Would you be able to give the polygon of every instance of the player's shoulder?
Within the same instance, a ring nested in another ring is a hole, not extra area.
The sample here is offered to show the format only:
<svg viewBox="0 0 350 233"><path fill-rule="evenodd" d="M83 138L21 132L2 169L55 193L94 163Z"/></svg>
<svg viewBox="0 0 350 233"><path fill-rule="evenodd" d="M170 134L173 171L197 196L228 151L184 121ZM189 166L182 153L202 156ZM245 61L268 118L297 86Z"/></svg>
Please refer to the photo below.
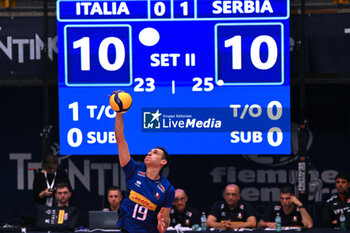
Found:
<svg viewBox="0 0 350 233"><path fill-rule="evenodd" d="M158 183L160 184L166 188L166 189L169 188L173 188L175 190L171 183L170 182L166 177L162 175L161 178L160 182Z"/></svg>
<svg viewBox="0 0 350 233"><path fill-rule="evenodd" d="M157 185L157 188L160 189L161 192L166 195L170 195L175 196L175 189L167 178L163 176L161 176L161 180L160 181Z"/></svg>
<svg viewBox="0 0 350 233"><path fill-rule="evenodd" d="M325 202L329 203L337 200L338 199L338 195L336 194L333 195Z"/></svg>

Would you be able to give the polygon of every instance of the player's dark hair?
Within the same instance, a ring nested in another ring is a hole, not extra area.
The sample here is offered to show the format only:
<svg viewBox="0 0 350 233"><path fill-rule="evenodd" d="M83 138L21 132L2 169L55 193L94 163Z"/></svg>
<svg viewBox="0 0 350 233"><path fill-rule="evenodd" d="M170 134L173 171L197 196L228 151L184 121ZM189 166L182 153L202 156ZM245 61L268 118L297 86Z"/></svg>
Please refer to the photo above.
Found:
<svg viewBox="0 0 350 233"><path fill-rule="evenodd" d="M155 148L159 149L163 151L163 154L162 159L168 160L167 161L167 163L164 167L168 166L170 162L170 157L166 150L164 149L166 148L161 147L157 147Z"/></svg>
<svg viewBox="0 0 350 233"><path fill-rule="evenodd" d="M113 186L109 187L109 188L107 192L107 194L111 191L119 191L120 195L121 193L121 191L118 186Z"/></svg>
<svg viewBox="0 0 350 233"><path fill-rule="evenodd" d="M65 188L66 187L71 193L71 188L69 184L65 182L61 182L57 184L56 183L55 189L56 187L56 190L61 188Z"/></svg>
<svg viewBox="0 0 350 233"><path fill-rule="evenodd" d="M155 148L159 149L163 151L163 154L162 159L164 159L168 161L169 163L169 155L165 149L166 148L161 147L157 147Z"/></svg>
<svg viewBox="0 0 350 233"><path fill-rule="evenodd" d="M292 187L288 186L281 188L280 191L281 194L286 194L290 193L290 194L294 195L294 191Z"/></svg>
<svg viewBox="0 0 350 233"><path fill-rule="evenodd" d="M340 173L339 172L335 178L335 180L339 178L347 180L349 183L350 181L350 179L348 174L343 172Z"/></svg>

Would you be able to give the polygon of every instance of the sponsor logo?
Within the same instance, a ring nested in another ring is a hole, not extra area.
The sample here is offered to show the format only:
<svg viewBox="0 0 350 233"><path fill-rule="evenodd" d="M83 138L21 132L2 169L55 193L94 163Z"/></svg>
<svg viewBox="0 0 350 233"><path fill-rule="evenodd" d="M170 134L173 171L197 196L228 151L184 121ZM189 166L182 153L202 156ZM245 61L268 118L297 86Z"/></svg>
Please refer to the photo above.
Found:
<svg viewBox="0 0 350 233"><path fill-rule="evenodd" d="M226 212L221 212L221 216L224 217L226 216Z"/></svg>
<svg viewBox="0 0 350 233"><path fill-rule="evenodd" d="M160 195L157 191L154 196L157 198L155 199L159 199L160 197Z"/></svg>
<svg viewBox="0 0 350 233"><path fill-rule="evenodd" d="M185 221L185 225L190 225L190 219L186 219Z"/></svg>
<svg viewBox="0 0 350 233"><path fill-rule="evenodd" d="M141 171L138 171L138 176L146 177L145 176L145 172Z"/></svg>
<svg viewBox="0 0 350 233"><path fill-rule="evenodd" d="M129 199L134 202L141 205L145 206L147 208L152 211L155 211L157 207L157 205L153 203L148 199L144 196L132 190L131 191L129 195Z"/></svg>
<svg viewBox="0 0 350 233"><path fill-rule="evenodd" d="M179 108L164 108L160 109L143 109L143 131L166 131L168 132L173 131L214 131L222 131L222 120L214 118L212 112L207 109Z"/></svg>
<svg viewBox="0 0 350 233"><path fill-rule="evenodd" d="M59 224L63 224L64 220L65 210L59 210L58 218L57 223Z"/></svg>
<svg viewBox="0 0 350 233"><path fill-rule="evenodd" d="M140 182L142 181L137 180L135 183L136 186L139 187L140 187L142 183Z"/></svg>
<svg viewBox="0 0 350 233"><path fill-rule="evenodd" d="M164 194L165 190L165 189L162 184L158 184L157 186Z"/></svg>
<svg viewBox="0 0 350 233"><path fill-rule="evenodd" d="M293 216L293 222L297 222L298 219L297 216Z"/></svg>
<svg viewBox="0 0 350 233"><path fill-rule="evenodd" d="M240 206L240 209L244 210L244 205L242 203Z"/></svg>
<svg viewBox="0 0 350 233"><path fill-rule="evenodd" d="M160 116L163 114L159 112L159 109L158 109L154 112L147 112L149 111L143 112L143 128L146 129L160 129L161 127Z"/></svg>
<svg viewBox="0 0 350 233"><path fill-rule="evenodd" d="M278 206L274 206L274 209L275 211L279 211L281 208L281 206L277 205Z"/></svg>
<svg viewBox="0 0 350 233"><path fill-rule="evenodd" d="M192 216L192 212L188 211L186 213L187 216L191 217Z"/></svg>
<svg viewBox="0 0 350 233"><path fill-rule="evenodd" d="M242 213L238 213L237 218L238 219L243 219L243 217Z"/></svg>

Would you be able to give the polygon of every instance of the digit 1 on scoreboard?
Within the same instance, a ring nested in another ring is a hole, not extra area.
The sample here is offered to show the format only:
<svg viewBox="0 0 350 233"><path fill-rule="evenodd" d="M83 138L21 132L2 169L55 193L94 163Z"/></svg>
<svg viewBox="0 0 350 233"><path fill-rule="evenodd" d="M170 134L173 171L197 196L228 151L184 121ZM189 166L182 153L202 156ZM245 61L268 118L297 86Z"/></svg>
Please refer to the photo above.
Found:
<svg viewBox="0 0 350 233"><path fill-rule="evenodd" d="M70 104L69 105L69 109L72 109L73 117L73 121L78 121L79 119L78 104L78 102L74 102Z"/></svg>
<svg viewBox="0 0 350 233"><path fill-rule="evenodd" d="M185 0L181 1L173 1L173 17L176 18L195 18L195 0Z"/></svg>

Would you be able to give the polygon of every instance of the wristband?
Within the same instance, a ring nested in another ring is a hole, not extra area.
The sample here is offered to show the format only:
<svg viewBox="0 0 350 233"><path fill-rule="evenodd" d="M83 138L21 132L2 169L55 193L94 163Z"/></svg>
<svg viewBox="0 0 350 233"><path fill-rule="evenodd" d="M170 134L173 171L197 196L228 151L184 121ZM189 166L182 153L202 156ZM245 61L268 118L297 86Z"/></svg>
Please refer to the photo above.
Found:
<svg viewBox="0 0 350 233"><path fill-rule="evenodd" d="M304 208L306 207L303 205L302 205L298 207L299 209Z"/></svg>

